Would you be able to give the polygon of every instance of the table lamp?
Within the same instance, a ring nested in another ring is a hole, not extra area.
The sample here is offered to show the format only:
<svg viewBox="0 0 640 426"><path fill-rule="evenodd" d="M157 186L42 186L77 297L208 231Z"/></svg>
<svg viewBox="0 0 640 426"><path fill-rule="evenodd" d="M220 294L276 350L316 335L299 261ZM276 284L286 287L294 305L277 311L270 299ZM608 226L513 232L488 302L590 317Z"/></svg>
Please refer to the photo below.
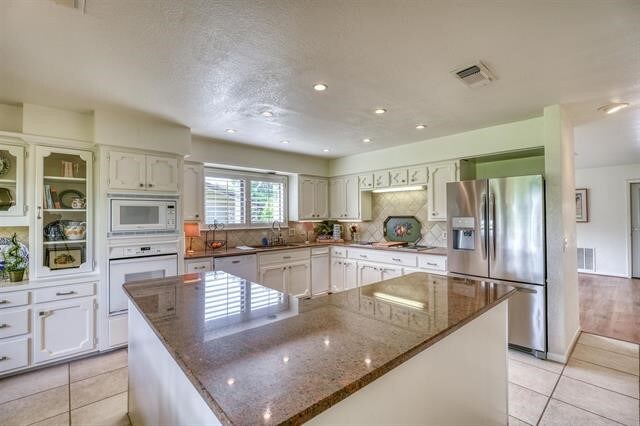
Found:
<svg viewBox="0 0 640 426"><path fill-rule="evenodd" d="M189 248L186 252L188 254L192 254L195 252L192 248L192 242L194 237L200 237L200 228L199 223L191 223L185 222L184 227L185 237L190 237Z"/></svg>

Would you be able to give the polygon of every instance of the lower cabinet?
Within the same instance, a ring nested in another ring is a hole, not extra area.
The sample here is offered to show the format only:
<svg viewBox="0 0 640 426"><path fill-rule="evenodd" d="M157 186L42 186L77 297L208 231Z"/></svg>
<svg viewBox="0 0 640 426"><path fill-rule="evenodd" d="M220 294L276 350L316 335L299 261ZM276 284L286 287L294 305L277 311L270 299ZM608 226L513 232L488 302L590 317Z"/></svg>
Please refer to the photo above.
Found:
<svg viewBox="0 0 640 426"><path fill-rule="evenodd" d="M402 268L389 265L365 262L358 262L358 286L362 286L385 280L401 276L402 274Z"/></svg>
<svg viewBox="0 0 640 426"><path fill-rule="evenodd" d="M315 255L311 256L311 293L315 295L327 293L329 290L330 276L329 255L327 250L327 254Z"/></svg>
<svg viewBox="0 0 640 426"><path fill-rule="evenodd" d="M338 292L357 287L358 283L357 262L348 259L338 258L331 261L331 292Z"/></svg>
<svg viewBox="0 0 640 426"><path fill-rule="evenodd" d="M35 363L47 361L76 354L93 349L96 345L95 338L95 297L87 297L39 304L34 306L34 326L33 341L34 347L33 354Z"/></svg>
<svg viewBox="0 0 640 426"><path fill-rule="evenodd" d="M260 266L259 282L260 284L293 296L308 296L311 294L310 285L310 261L307 261L294 263L273 265Z"/></svg>
<svg viewBox="0 0 640 426"><path fill-rule="evenodd" d="M211 271L214 269L214 265L213 258L209 257L210 258L189 259L185 259L185 264L184 273L198 273Z"/></svg>

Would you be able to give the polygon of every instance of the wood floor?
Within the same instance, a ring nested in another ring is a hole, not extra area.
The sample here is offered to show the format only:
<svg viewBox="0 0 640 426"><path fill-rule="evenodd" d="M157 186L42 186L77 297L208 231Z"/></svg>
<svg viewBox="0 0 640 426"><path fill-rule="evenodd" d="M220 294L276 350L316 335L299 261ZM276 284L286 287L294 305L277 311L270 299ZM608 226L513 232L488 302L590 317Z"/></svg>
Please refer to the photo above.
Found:
<svg viewBox="0 0 640 426"><path fill-rule="evenodd" d="M595 275L579 274L580 319L582 331L640 344L640 279L630 279Z"/></svg>

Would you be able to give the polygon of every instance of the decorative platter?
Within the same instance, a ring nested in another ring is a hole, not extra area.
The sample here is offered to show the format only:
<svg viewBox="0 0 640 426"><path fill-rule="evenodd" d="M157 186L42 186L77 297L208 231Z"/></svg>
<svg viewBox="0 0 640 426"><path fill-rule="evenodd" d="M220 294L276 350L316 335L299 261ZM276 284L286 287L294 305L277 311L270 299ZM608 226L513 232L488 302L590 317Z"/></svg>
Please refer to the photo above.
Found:
<svg viewBox="0 0 640 426"><path fill-rule="evenodd" d="M421 238L421 223L413 216L388 216L383 225L384 229L383 231L386 241L397 241L410 243L414 243Z"/></svg>

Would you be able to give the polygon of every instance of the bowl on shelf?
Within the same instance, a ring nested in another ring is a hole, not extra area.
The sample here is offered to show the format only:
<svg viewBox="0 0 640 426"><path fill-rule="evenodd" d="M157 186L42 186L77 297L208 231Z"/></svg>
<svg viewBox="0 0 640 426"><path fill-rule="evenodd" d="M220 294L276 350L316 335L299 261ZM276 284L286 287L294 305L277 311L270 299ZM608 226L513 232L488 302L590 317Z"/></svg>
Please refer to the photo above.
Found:
<svg viewBox="0 0 640 426"><path fill-rule="evenodd" d="M77 221L67 221L63 227L63 231L64 235L67 240L81 240L85 238L86 230L86 223Z"/></svg>

